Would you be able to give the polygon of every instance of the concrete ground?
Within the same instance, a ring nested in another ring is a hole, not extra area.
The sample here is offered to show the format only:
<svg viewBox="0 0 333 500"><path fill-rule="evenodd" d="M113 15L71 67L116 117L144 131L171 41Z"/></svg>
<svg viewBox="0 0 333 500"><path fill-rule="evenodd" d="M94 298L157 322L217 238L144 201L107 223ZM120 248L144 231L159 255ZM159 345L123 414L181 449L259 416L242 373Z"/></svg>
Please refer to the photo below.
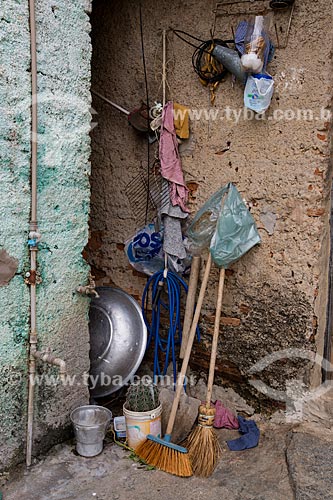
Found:
<svg viewBox="0 0 333 500"><path fill-rule="evenodd" d="M200 499L219 500L324 500L333 499L333 431L314 425L301 425L275 424L264 422L259 424L261 434L259 447L241 452L230 452L224 440L238 437L238 432L223 430L217 432L224 452L218 468L208 480L195 477L184 479L156 470L149 470L129 458L129 453L107 439L103 453L96 457L88 459L77 456L73 441L53 448L48 455L37 462L28 472L23 469L15 471L2 488L4 500L127 500L131 499L154 500L173 500L177 498L192 500Z"/></svg>

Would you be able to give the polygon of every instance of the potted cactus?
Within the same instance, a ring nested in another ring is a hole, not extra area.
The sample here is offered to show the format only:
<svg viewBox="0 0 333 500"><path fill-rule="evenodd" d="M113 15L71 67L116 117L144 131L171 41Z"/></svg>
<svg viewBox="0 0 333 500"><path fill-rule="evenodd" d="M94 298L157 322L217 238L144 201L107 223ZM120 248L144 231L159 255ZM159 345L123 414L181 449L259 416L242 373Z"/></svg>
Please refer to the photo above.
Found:
<svg viewBox="0 0 333 500"><path fill-rule="evenodd" d="M153 410L159 406L159 391L156 385L151 382L142 379L138 382L132 383L129 387L126 396L126 408L131 411L136 412L145 412Z"/></svg>
<svg viewBox="0 0 333 500"><path fill-rule="evenodd" d="M123 407L124 414L126 423L127 439L129 446L135 449L145 439L147 434L152 434L156 436L161 436L161 418L162 408L159 399L159 391L156 385L148 381L144 378L130 385L126 397L126 401Z"/></svg>

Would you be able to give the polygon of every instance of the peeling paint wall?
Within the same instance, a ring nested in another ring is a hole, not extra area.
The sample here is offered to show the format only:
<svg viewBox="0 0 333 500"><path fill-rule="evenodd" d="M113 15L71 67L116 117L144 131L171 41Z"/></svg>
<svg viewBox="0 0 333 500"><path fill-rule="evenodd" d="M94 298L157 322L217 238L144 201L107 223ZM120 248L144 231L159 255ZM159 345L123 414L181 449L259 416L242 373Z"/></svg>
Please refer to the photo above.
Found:
<svg viewBox="0 0 333 500"><path fill-rule="evenodd" d="M287 49L277 49L269 70L275 79L276 89L267 120L248 119L243 113L243 88L229 77L218 87L214 108L209 107L209 91L200 84L191 66L192 49L169 32L167 54L168 97L197 110L220 110L217 120L191 120L191 140L183 148L182 159L186 180L192 192L192 211L196 210L220 186L232 180L249 203L262 237L262 245L254 249L227 272L217 372L222 379L236 382L240 386L247 378L247 370L266 354L292 347L322 352L327 294L328 224L329 207L328 198L331 175L329 154L332 87L332 2L305 0L296 2ZM130 269L123 251L123 243L136 230L138 206L132 206L126 195L126 187L147 164L145 140L132 129L123 115L98 99L93 99L97 125L92 136L92 205L89 259L99 283L120 286L139 299L146 280ZM144 78L141 53L138 3L133 0L117 1L95 0L92 17L93 35L92 85L95 90L128 109L134 109L145 97ZM214 21L214 1L160 1L144 0L142 4L145 48L148 71L150 101L161 100L162 28L178 28L206 40ZM275 389L283 389L287 378L302 378L307 383L318 383L321 374L318 365L310 372L307 360L295 359L271 365L263 375L265 382ZM204 303L203 342L194 352L193 361L196 367L207 367L209 353L207 349L211 338L217 279L216 271L209 281L210 292ZM244 16L221 17L216 20L216 37L231 38L232 29ZM297 110L310 110L314 116L306 119L297 119ZM286 112L281 119L272 115L279 110ZM222 114L228 107L231 111L231 120ZM280 33L281 44L285 37Z"/></svg>
<svg viewBox="0 0 333 500"><path fill-rule="evenodd" d="M63 436L62 432L69 424L69 413L72 408L88 401L88 390L82 382L83 373L89 370L88 298L76 295L76 286L87 282L88 266L81 255L88 236L89 187L90 66L90 26L88 13L90 2L83 0L36 0L38 60L38 97L39 101L38 158L38 220L42 237L38 253L39 271L43 282L38 287L38 349L50 348L68 363L68 374L77 378L72 386L48 385L45 375L58 376L56 371L38 364L38 373L44 377L36 389L35 452L45 449ZM29 322L29 289L24 283L25 272L29 270L29 255L27 243L30 213L30 104L31 100L29 18L27 1L5 0L0 5L0 178L1 190L0 205L1 225L0 250L4 249L19 262L15 275L6 286L0 286L0 416L1 426L0 449L0 469L23 460L26 428L27 357Z"/></svg>

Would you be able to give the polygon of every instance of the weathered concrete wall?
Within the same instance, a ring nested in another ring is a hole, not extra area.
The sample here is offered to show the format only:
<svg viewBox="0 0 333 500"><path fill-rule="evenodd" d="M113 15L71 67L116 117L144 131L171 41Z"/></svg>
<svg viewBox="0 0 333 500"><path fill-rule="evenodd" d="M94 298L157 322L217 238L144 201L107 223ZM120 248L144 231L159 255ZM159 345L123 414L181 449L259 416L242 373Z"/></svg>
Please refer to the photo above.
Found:
<svg viewBox="0 0 333 500"><path fill-rule="evenodd" d="M35 452L61 438L61 432L69 423L69 410L88 400L88 390L82 383L83 372L89 370L87 312L89 299L76 295L76 286L87 281L88 267L81 254L87 240L87 224L89 205L89 177L90 68L90 26L87 12L90 2L82 0L65 1L36 0L38 59L39 136L38 163L38 217L42 240L38 252L39 269L43 282L38 287L38 348L51 347L57 355L67 361L69 375L78 377L73 387L49 386L44 378L42 384L36 388ZM0 336L0 416L1 426L0 449L0 468L24 459L24 448L26 425L27 362L29 319L29 289L24 283L24 274L29 268L29 255L27 243L30 213L30 51L28 1L4 0L0 7L0 126L1 230L0 249L4 249L19 261L17 273L7 286L0 287ZM45 374L57 376L57 371L46 369ZM39 376L44 372L43 367L39 365Z"/></svg>
<svg viewBox="0 0 333 500"><path fill-rule="evenodd" d="M330 183L329 152L330 124L326 113L331 110L332 80L331 36L332 2L305 0L296 4L287 48L278 50L268 69L276 81L276 91L266 120L248 120L242 113L239 120L228 120L221 114L228 107L239 113L243 106L243 88L228 77L217 90L214 108L221 113L216 121L192 120L191 126L192 136L182 156L186 180L194 191L193 210L197 209L217 188L232 180L250 205L262 238L262 245L252 251L227 272L223 314L236 320L224 320L221 331L218 371L221 376L242 383L248 369L266 354L290 347L322 351L325 316L327 269L328 187ZM136 206L131 207L125 193L127 184L139 173L141 163L146 167L146 143L128 124L124 116L95 97L94 104L98 124L93 133L92 212L91 221L90 260L99 283L119 285L137 297L141 295L145 280L130 269L123 252L123 243L136 229ZM135 108L145 96L141 51L138 4L134 0L120 1L95 0L92 18L93 32L93 88L128 109ZM161 100L161 29L172 27L184 30L202 39L208 39L214 17L212 11L215 1L142 1L146 57L148 69L150 101ZM170 33L168 37L168 97L195 109L209 108L209 92L200 84L191 66L192 49ZM270 366L263 376L267 384L277 389L284 388L285 378L308 378L305 360L297 359L292 362L278 362ZM204 341L194 354L196 366L207 366L209 353L206 346L212 330L217 271L210 280L210 292L204 304ZM243 16L217 18L216 37L231 38L232 29ZM292 116L299 108L313 111L313 118L296 120ZM264 220L267 213L277 221L270 235ZM280 119L272 117L275 110L292 110ZM317 367L314 379L319 380Z"/></svg>

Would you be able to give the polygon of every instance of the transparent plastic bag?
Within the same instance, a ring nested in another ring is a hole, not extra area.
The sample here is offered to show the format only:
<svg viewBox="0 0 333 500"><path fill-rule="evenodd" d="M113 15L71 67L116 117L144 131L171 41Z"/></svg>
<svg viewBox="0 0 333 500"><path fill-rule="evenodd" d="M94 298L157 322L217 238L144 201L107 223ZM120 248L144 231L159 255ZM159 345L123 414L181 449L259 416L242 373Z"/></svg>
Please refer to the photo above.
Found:
<svg viewBox="0 0 333 500"><path fill-rule="evenodd" d="M244 45L245 51L241 58L241 62L243 66L244 70L255 73L258 73L262 70L264 65L265 51L269 41L267 33L269 25L269 21L268 17L260 16L256 16L253 23L248 23L247 30L245 37L245 41Z"/></svg>
<svg viewBox="0 0 333 500"><path fill-rule="evenodd" d="M220 267L226 268L232 263L236 261L256 244L260 243L260 237L253 218L241 197L236 187L231 183L229 183L214 194L197 213L188 229L188 236L190 244L190 249L193 254L198 253L203 249L209 247L214 262Z"/></svg>

